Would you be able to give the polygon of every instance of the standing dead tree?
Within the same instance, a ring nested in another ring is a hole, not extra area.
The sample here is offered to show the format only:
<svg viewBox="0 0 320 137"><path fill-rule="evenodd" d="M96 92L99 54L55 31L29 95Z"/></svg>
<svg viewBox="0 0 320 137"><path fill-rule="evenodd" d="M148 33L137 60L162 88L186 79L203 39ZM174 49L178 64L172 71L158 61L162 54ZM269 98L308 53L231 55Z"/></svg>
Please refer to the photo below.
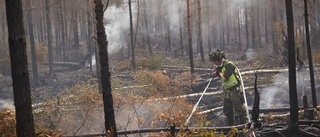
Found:
<svg viewBox="0 0 320 137"><path fill-rule="evenodd" d="M109 137L117 137L117 131L116 127L115 120L113 105L113 99L111 85L111 75L109 69L109 61L107 48L108 46L107 38L103 22L103 5L101 0L94 0L95 6L96 22L97 20L96 26L97 34L98 40L97 38L98 44L100 61L101 71L101 82L102 86L103 100L105 117L105 128Z"/></svg>
<svg viewBox="0 0 320 137"><path fill-rule="evenodd" d="M23 17L22 4L21 0L6 0L6 9L8 29L9 39L9 47L11 63L12 76L14 97L14 101L16 113L16 129L17 137L35 137L34 123L31 104L31 97L29 77L27 57L26 42L23 21Z"/></svg>
<svg viewBox="0 0 320 137"><path fill-rule="evenodd" d="M190 0L185 1L187 2L187 19L188 29L188 33L189 49L189 55L190 63L191 73L192 75L195 71L194 68L193 55L192 40L192 36L191 21L191 17L190 4Z"/></svg>

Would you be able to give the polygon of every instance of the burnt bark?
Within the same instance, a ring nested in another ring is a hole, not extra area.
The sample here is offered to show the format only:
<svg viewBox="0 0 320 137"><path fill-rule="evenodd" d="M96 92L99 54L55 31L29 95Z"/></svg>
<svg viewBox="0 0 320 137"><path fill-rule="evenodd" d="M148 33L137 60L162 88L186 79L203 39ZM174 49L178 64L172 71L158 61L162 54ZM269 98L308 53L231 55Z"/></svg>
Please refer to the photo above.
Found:
<svg viewBox="0 0 320 137"><path fill-rule="evenodd" d="M246 2L244 2L245 10L245 23L246 37L245 35L246 39L246 44L245 51L248 47L249 49L249 37L248 22L248 11Z"/></svg>
<svg viewBox="0 0 320 137"><path fill-rule="evenodd" d="M74 48L76 48L78 50L80 46L79 38L78 23L78 14L77 12L79 11L74 11L73 14L74 12L73 17L73 28L74 42Z"/></svg>
<svg viewBox="0 0 320 137"><path fill-rule="evenodd" d="M308 18L308 7L307 0L304 0L304 4L305 20L305 28L307 48L308 56L309 67L310 79L311 85L312 97L313 107L316 108L317 106L317 101L315 87L314 74L313 69L313 65L311 49L310 44L311 46L310 41L309 25Z"/></svg>
<svg viewBox="0 0 320 137"><path fill-rule="evenodd" d="M275 0L272 0L272 12L273 12L272 14L274 15L272 16L273 18L272 26L273 24L272 36L272 41L273 45L272 43L273 49L273 54L275 55L279 55L278 46L278 41L276 35L276 30L277 14Z"/></svg>
<svg viewBox="0 0 320 137"><path fill-rule="evenodd" d="M45 0L45 7L46 13L47 29L47 42L48 46L49 66L49 72L50 76L53 76L54 72L53 63L53 57L52 42L52 38L51 23L50 13L49 0Z"/></svg>
<svg viewBox="0 0 320 137"><path fill-rule="evenodd" d="M93 54L92 39L93 36L92 35L93 22L92 24L92 16L91 14L92 10L91 10L92 8L91 1L89 0L87 2L87 45L90 56L94 55ZM94 71L93 70L92 65L92 58L89 58L89 62L90 72Z"/></svg>
<svg viewBox="0 0 320 137"><path fill-rule="evenodd" d="M32 9L31 8L33 7L31 1L32 0L28 0L27 3L28 10L27 13L28 28L30 43L31 52L32 66L33 82L34 86L39 86L39 80L38 71L37 60L35 46L34 34L33 30L34 31L33 27L34 23L33 25L32 13Z"/></svg>
<svg viewBox="0 0 320 137"><path fill-rule="evenodd" d="M239 46L239 50L243 49L242 48L241 35L241 29L240 16L240 12L241 6L240 8L240 3L238 0L237 4L238 3L237 13L237 17L238 31L238 36Z"/></svg>
<svg viewBox="0 0 320 137"><path fill-rule="evenodd" d="M34 123L32 111L30 86L29 77L27 57L25 33L23 23L23 17L22 4L21 0L6 0L6 10L8 30L9 37L8 38L9 44L9 48L11 64L12 78L13 85L14 99L16 118L16 131L17 137L35 137Z"/></svg>
<svg viewBox="0 0 320 137"><path fill-rule="evenodd" d="M147 7L146 4L146 0L144 0L144 12L145 18L144 16L145 22L145 26L147 41L149 54L150 55L154 54L152 52L152 50L151 43L149 31L148 16L146 12Z"/></svg>
<svg viewBox="0 0 320 137"><path fill-rule="evenodd" d="M290 118L289 127L287 128L293 132L298 132L299 127L298 126L298 106L297 93L296 76L296 72L295 51L294 32L294 21L293 17L292 0L286 0L285 2L286 8L287 26L288 38L288 42L287 46L288 50L288 54L289 72L289 86L290 106Z"/></svg>
<svg viewBox="0 0 320 137"><path fill-rule="evenodd" d="M190 5L190 0L185 1L187 2L187 18L188 30L188 34L189 50L189 55L190 65L191 73L192 75L195 71L194 68L193 55L192 40L192 33L191 24L191 20Z"/></svg>
<svg viewBox="0 0 320 137"><path fill-rule="evenodd" d="M205 62L204 55L203 45L202 36L202 29L201 24L202 26L201 15L201 0L196 1L198 2L198 25L199 37L198 35L199 39L198 37L199 41L200 52L201 58L201 62L203 63Z"/></svg>
<svg viewBox="0 0 320 137"><path fill-rule="evenodd" d="M63 61L67 61L66 52L66 47L65 49L66 44L65 44L66 42L65 23L64 24L65 20L64 22L65 17L64 16L64 12L62 6L62 2L59 2L59 8L60 20L59 18L60 23L59 21L61 28L61 46Z"/></svg>
<svg viewBox="0 0 320 137"><path fill-rule="evenodd" d="M251 37L252 35L251 39L252 37L251 42L252 40L251 46L253 49L256 48L256 39L255 24L255 17L253 13L255 13L255 7L253 6L253 2L252 0L251 8L252 12L251 10Z"/></svg>
<svg viewBox="0 0 320 137"><path fill-rule="evenodd" d="M94 0L95 5L96 21L97 21L96 26L98 41L99 55L100 59L101 71L101 80L102 86L103 100L105 117L105 128L110 137L113 136L113 137L117 137L117 133L115 119L113 105L113 101L111 85L111 75L109 69L109 61L107 47L108 49L108 42L107 42L105 30L103 22L103 5L101 0Z"/></svg>
<svg viewBox="0 0 320 137"><path fill-rule="evenodd" d="M130 26L130 35L131 51L131 66L133 69L134 70L136 69L135 56L135 45L133 35L133 28L132 13L131 0L128 1L129 6L129 10Z"/></svg>

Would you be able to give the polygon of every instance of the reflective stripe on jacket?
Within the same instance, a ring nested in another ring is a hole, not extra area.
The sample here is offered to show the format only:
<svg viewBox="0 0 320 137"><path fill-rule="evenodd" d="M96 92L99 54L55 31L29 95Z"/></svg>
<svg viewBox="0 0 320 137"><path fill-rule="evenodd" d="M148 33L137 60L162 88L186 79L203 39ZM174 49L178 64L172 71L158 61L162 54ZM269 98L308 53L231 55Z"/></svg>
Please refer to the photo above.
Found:
<svg viewBox="0 0 320 137"><path fill-rule="evenodd" d="M235 69L231 76L227 79L226 80L222 80L223 87L226 89L232 88L233 87L237 85L238 83L237 76L234 75L239 73L237 71L236 69ZM225 61L224 63L223 61L223 64L221 72L224 74L226 70L225 66L228 64L233 64L233 63L229 61Z"/></svg>

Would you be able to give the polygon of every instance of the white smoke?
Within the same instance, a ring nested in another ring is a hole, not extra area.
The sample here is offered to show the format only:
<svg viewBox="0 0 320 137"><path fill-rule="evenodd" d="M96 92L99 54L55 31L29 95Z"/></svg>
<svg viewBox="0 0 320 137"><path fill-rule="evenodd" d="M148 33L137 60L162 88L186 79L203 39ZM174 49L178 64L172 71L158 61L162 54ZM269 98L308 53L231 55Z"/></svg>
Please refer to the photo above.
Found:
<svg viewBox="0 0 320 137"><path fill-rule="evenodd" d="M247 60L252 60L257 58L257 53L255 51L254 52L252 48L248 48L246 52L245 53Z"/></svg>
<svg viewBox="0 0 320 137"><path fill-rule="evenodd" d="M13 101L9 100L1 100L0 98L0 110L4 108L14 108L14 106Z"/></svg>
<svg viewBox="0 0 320 137"><path fill-rule="evenodd" d="M128 34L130 29L130 25L129 12L128 4L127 2L117 7L114 5L110 5L105 12L104 16L106 20L106 24L105 28L107 36L108 44L108 50L109 52L113 52L118 50L122 47L121 46L126 44L129 35ZM135 9L135 4L133 3L132 2L133 22L134 24L136 10Z"/></svg>
<svg viewBox="0 0 320 137"><path fill-rule="evenodd" d="M289 95L289 85L288 81L289 77L288 73L281 73L283 74L278 74L275 78L274 83L267 87L263 88L260 92L260 107L263 108L273 108L288 107L290 106ZM303 94L307 94L308 98L311 99L311 93L306 93L307 86L310 86L309 80L309 76L306 71L296 72L297 95L298 103L298 104L302 104L302 102L301 98Z"/></svg>

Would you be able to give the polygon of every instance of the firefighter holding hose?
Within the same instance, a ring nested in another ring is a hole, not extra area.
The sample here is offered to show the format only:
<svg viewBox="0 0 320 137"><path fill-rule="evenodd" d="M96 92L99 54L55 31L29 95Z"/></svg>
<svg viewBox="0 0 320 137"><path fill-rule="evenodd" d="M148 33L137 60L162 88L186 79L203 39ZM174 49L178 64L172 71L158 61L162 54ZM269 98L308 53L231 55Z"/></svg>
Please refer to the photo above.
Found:
<svg viewBox="0 0 320 137"><path fill-rule="evenodd" d="M227 118L227 124L230 126L235 125L235 112L237 115L237 120L239 120L240 124L243 124L247 122L246 106L244 103L243 90L241 90L241 83L239 77L240 73L236 67L231 61L227 60L224 53L219 49L215 50L217 51L210 52L209 56L209 60L214 63L217 67L214 71L214 75L218 76L221 80L222 85L224 93L223 111L225 115Z"/></svg>

